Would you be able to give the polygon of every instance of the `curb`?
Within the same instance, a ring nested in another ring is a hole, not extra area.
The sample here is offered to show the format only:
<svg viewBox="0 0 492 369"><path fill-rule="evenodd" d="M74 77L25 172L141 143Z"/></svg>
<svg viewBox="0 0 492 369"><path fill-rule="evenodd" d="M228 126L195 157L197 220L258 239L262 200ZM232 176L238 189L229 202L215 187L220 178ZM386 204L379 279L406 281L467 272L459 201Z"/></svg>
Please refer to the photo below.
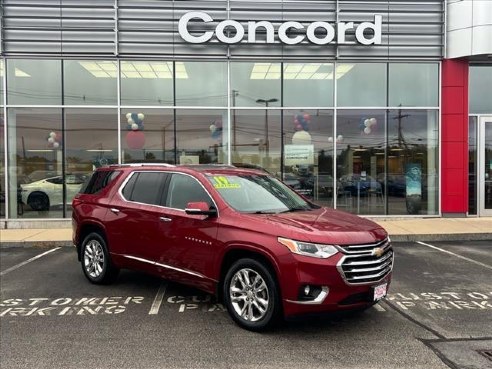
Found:
<svg viewBox="0 0 492 369"><path fill-rule="evenodd" d="M0 249L9 248L23 248L33 247L42 248L65 247L74 247L73 242L67 240L65 241L11 241L1 242Z"/></svg>

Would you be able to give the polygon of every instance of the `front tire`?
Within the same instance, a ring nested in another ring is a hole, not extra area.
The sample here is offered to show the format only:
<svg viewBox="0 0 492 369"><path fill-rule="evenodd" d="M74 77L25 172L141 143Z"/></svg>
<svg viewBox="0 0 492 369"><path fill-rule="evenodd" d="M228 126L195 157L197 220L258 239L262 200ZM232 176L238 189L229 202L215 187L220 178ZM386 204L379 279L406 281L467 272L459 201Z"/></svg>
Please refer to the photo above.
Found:
<svg viewBox="0 0 492 369"><path fill-rule="evenodd" d="M252 331L261 331L271 327L277 322L281 314L280 295L274 275L271 270L262 263L253 259L245 258L237 261L230 267L224 279L223 288L224 303L231 317L239 326Z"/></svg>
<svg viewBox="0 0 492 369"><path fill-rule="evenodd" d="M29 206L35 211L48 211L50 208L50 203L49 198L45 193L41 192L35 192L31 194L30 194L27 201Z"/></svg>
<svg viewBox="0 0 492 369"><path fill-rule="evenodd" d="M112 263L108 250L106 242L102 236L98 233L94 232L86 236L82 244L81 253L82 258L81 259L82 269L86 277L91 283L98 284L109 284L115 280L119 271Z"/></svg>

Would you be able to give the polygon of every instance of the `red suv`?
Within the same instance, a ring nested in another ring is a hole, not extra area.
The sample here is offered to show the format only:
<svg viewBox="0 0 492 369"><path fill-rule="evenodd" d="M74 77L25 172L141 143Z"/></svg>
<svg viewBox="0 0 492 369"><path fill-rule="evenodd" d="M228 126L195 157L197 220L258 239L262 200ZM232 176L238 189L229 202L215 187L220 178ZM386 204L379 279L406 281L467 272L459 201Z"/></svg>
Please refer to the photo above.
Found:
<svg viewBox="0 0 492 369"><path fill-rule="evenodd" d="M393 251L386 231L371 221L346 213L313 204L267 173L256 170L214 165L179 166L152 164L132 164L99 168L73 201L73 239L84 274L93 283L110 283L121 268L138 269L181 283L194 286L215 295L223 302L234 321L243 327L252 330L262 330L283 317L340 310L360 310L371 306L386 295L390 282L393 263Z"/></svg>

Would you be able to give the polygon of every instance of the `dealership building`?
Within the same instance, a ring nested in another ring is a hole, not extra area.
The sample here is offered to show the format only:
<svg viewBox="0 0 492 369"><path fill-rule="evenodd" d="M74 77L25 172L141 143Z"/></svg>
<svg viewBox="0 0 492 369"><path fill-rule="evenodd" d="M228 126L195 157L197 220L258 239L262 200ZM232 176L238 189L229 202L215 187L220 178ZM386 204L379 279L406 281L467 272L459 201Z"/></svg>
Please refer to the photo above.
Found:
<svg viewBox="0 0 492 369"><path fill-rule="evenodd" d="M70 221L72 199L95 168L110 164L143 163L195 164L230 164L264 169L319 204L366 216L393 217L492 216L492 0L275 0L267 1L247 0L0 0L1 15L0 174L0 227L26 227Z"/></svg>

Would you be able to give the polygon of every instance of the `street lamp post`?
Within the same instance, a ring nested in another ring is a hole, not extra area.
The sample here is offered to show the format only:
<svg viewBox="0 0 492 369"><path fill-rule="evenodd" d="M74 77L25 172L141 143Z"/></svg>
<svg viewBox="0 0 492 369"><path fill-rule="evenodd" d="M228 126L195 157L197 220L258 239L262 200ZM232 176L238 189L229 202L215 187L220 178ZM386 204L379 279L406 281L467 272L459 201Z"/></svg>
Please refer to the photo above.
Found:
<svg viewBox="0 0 492 369"><path fill-rule="evenodd" d="M256 103L263 104L265 104L266 109L265 110L265 143L266 157L270 156L269 155L269 141L268 120L268 108L270 103L273 103L278 101L278 99L276 98L272 98L268 99L258 99L257 98Z"/></svg>

